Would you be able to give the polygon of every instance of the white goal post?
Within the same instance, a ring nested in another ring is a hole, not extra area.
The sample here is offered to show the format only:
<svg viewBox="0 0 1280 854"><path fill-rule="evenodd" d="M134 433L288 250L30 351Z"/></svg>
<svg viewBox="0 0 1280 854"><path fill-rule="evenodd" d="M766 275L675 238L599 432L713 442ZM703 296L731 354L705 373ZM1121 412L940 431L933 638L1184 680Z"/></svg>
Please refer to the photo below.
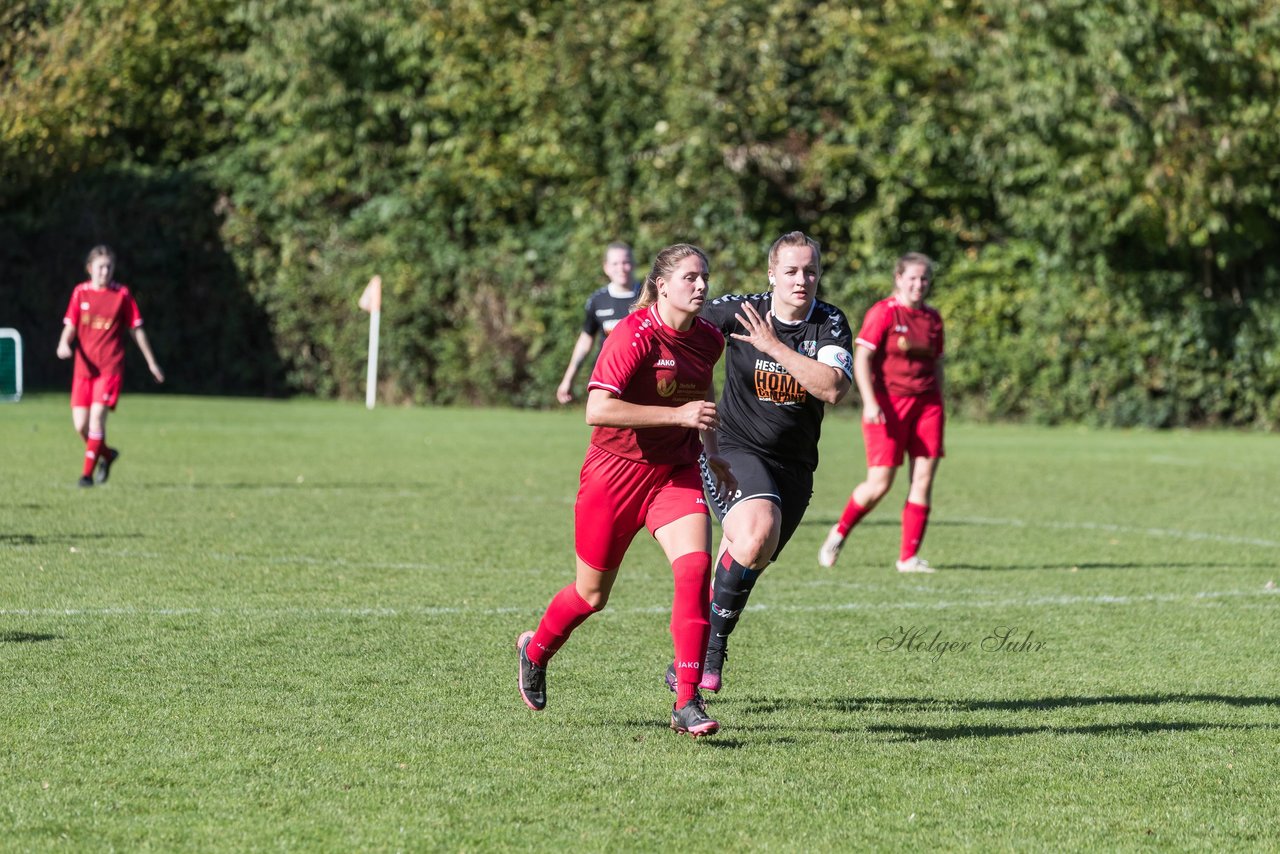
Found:
<svg viewBox="0 0 1280 854"><path fill-rule="evenodd" d="M21 335L13 328L0 328L0 401L15 402L21 399L23 388L23 348Z"/></svg>

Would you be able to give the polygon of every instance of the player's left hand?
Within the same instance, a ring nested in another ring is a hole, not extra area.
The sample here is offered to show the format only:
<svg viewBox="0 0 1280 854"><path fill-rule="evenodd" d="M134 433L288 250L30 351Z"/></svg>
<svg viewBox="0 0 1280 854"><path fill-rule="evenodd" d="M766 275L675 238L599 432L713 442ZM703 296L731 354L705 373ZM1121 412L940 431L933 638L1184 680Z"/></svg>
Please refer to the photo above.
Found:
<svg viewBox="0 0 1280 854"><path fill-rule="evenodd" d="M731 337L737 340L749 343L762 353L769 355L773 347L781 345L780 340L775 333L771 322L772 310L762 317L753 305L749 303L743 303L741 313L734 315L747 333L731 333Z"/></svg>
<svg viewBox="0 0 1280 854"><path fill-rule="evenodd" d="M726 496L730 495L738 489L738 483L731 469L731 465L728 460L717 454L706 454L707 465L716 479L717 491L719 495Z"/></svg>

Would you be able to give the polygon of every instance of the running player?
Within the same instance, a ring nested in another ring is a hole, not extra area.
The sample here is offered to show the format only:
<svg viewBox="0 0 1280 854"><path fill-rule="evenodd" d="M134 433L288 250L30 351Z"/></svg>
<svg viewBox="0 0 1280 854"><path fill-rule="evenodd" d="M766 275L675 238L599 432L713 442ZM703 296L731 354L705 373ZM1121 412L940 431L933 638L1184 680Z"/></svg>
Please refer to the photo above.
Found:
<svg viewBox="0 0 1280 854"><path fill-rule="evenodd" d="M64 326L57 348L58 358L68 359L75 355L71 396L73 426L86 443L80 487L106 482L120 451L106 445L106 423L108 413L116 408L120 392L124 365L124 341L126 332L133 338L143 355L156 382L163 383L164 375L152 352L137 305L128 288L112 279L116 259L111 249L101 245L93 248L85 260L90 279L75 287L63 320Z"/></svg>
<svg viewBox="0 0 1280 854"><path fill-rule="evenodd" d="M624 242L612 242L606 249L602 268L609 282L591 294L586 303L583 323L567 368L557 391L557 399L562 405L573 401L572 385L580 367L590 353L598 335L606 336L629 312L638 295L632 277L634 263L631 247Z"/></svg>
<svg viewBox="0 0 1280 854"><path fill-rule="evenodd" d="M856 486L837 524L831 529L818 554L818 564L829 568L835 563L849 531L886 495L905 456L910 456L910 488L902 513L901 549L895 568L904 573L935 571L918 554L928 521L934 476L944 452L943 361L944 344L943 321L938 311L923 302L932 284L933 261L921 253L907 253L896 262L893 294L869 308L856 341L855 376L863 403L862 422L868 470L865 480Z"/></svg>
<svg viewBox="0 0 1280 854"><path fill-rule="evenodd" d="M809 504L825 405L836 404L850 391L852 374L851 332L842 310L816 298L821 271L819 244L798 230L779 237L768 252L768 291L750 295L731 295L717 298L701 315L727 335L725 386L720 403L721 426L717 434L721 455L731 464L740 489L721 498L707 489L722 530L710 612L711 632L700 688L714 692L720 689L728 641L763 570L778 557L796 530ZM675 688L675 669L667 669L668 686Z"/></svg>
<svg viewBox="0 0 1280 854"><path fill-rule="evenodd" d="M535 711L546 707L546 666L577 626L605 606L619 567L636 532L647 527L671 563L675 584L670 624L678 676L670 723L672 729L695 737L716 733L720 724L706 715L698 689L709 629L707 591L711 576L710 521L698 463L701 454L725 491L737 488L728 464L718 454L715 431L719 423L714 397L713 370L724 349L723 335L699 317L708 293L708 266L705 254L695 246L679 243L658 253L635 308L606 340L588 385L586 421L594 427L582 469L575 509L576 577L553 597L536 630L518 636L518 686L524 702Z"/></svg>

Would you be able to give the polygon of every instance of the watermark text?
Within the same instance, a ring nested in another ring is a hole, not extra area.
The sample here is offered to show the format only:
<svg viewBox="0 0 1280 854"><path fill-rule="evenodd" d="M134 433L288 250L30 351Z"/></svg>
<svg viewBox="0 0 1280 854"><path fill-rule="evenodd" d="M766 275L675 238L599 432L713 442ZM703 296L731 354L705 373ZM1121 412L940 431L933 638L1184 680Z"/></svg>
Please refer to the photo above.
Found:
<svg viewBox="0 0 1280 854"><path fill-rule="evenodd" d="M881 652L904 652L924 655L936 662L948 655L959 654L974 651L1009 654L1032 653L1042 651L1046 646L1046 642L1036 638L1034 631L1014 626L1000 625L995 627L979 639L976 635L970 638L947 637L942 629L935 630L930 627L900 626L877 640L876 647Z"/></svg>

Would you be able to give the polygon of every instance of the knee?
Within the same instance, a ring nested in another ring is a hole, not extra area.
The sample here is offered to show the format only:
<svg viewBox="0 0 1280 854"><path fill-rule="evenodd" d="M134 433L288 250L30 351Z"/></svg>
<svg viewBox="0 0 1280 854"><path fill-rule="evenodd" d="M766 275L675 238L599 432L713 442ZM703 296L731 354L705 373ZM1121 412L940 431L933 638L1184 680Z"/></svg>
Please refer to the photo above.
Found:
<svg viewBox="0 0 1280 854"><path fill-rule="evenodd" d="M599 590L584 592L580 590L579 595L582 600L595 612L602 611L607 604L609 597L608 592Z"/></svg>
<svg viewBox="0 0 1280 854"><path fill-rule="evenodd" d="M776 548L776 537L769 531L756 531L735 539L728 552L736 563L753 570L761 571L768 566L771 561L773 553Z"/></svg>
<svg viewBox="0 0 1280 854"><path fill-rule="evenodd" d="M933 477L931 472L913 478L911 483L910 492L915 499L926 498L931 494Z"/></svg>
<svg viewBox="0 0 1280 854"><path fill-rule="evenodd" d="M580 578L574 585L575 591L580 599L594 612L602 610L608 602L611 585L583 584Z"/></svg>
<svg viewBox="0 0 1280 854"><path fill-rule="evenodd" d="M867 507L873 506L879 502L889 491L892 485L892 476L887 478L881 477L870 478L864 483L863 498L866 500L862 502Z"/></svg>

